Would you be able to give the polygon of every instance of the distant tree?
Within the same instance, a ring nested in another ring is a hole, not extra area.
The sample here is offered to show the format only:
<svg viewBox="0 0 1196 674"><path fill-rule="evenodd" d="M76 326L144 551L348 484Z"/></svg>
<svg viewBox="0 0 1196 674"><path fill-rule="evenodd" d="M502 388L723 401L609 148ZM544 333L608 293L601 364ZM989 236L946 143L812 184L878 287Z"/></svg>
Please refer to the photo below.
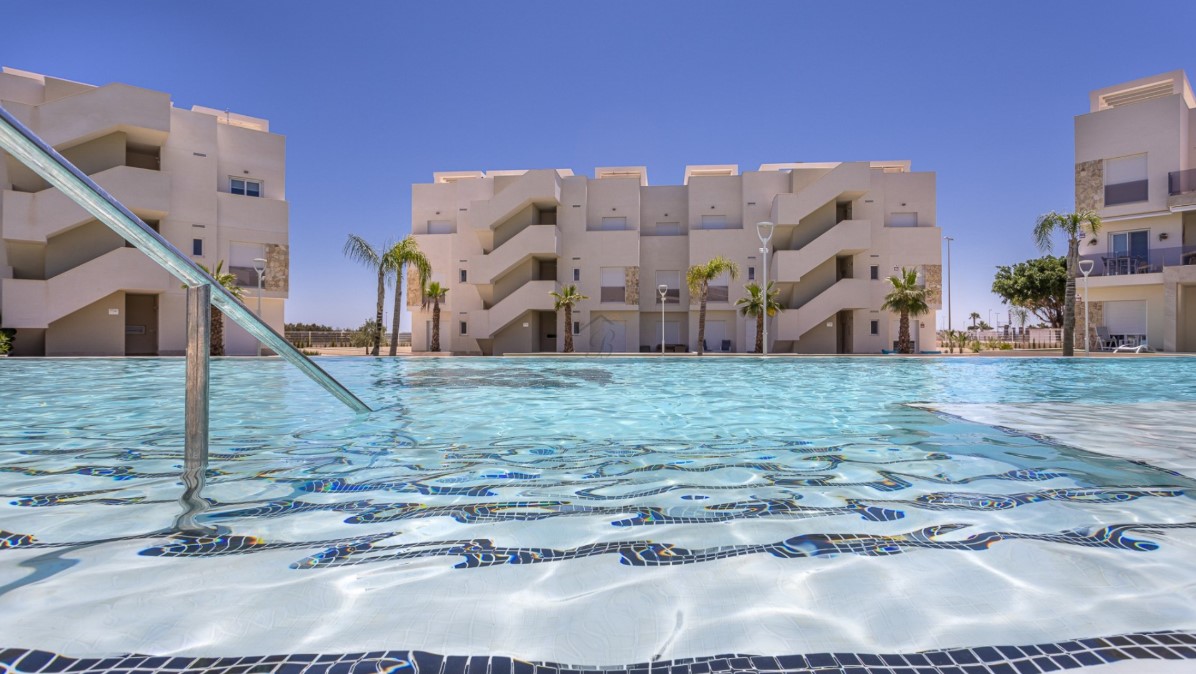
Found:
<svg viewBox="0 0 1196 674"><path fill-rule="evenodd" d="M1066 258L1048 255L1043 257L1020 262L1010 266L998 266L991 291L1002 298L1002 303L1030 311L1038 318L1056 329L1063 325L1066 296L1067 278Z"/></svg>
<svg viewBox="0 0 1196 674"><path fill-rule="evenodd" d="M1052 237L1058 232L1064 235L1068 240L1067 269L1064 310L1062 326L1063 356L1067 357L1074 356L1075 322L1075 282L1077 271L1079 252L1079 240L1086 227L1094 234L1100 231L1101 218L1092 211L1082 211L1062 214L1053 212L1040 216L1036 222L1033 234L1037 244L1043 252L1050 252L1052 245Z"/></svg>
<svg viewBox="0 0 1196 674"><path fill-rule="evenodd" d="M432 282L423 289L424 301L421 305L421 309L429 302L433 304L432 319L432 330L430 350L434 352L440 351L440 318L441 314L440 301L443 300L449 289L436 282ZM397 331L394 338L397 342Z"/></svg>
<svg viewBox="0 0 1196 674"><path fill-rule="evenodd" d="M697 348L697 353L700 357L704 351L705 325L709 283L726 273L732 280L738 277L739 269L737 264L723 256L719 255L704 264L691 266L688 270L686 275L687 285L690 293L699 296L699 306Z"/></svg>
<svg viewBox="0 0 1196 674"><path fill-rule="evenodd" d="M327 325L312 323L287 323L284 325L285 331L292 332L332 332L337 330Z"/></svg>
<svg viewBox="0 0 1196 674"><path fill-rule="evenodd" d="M896 312L900 314L898 352L909 355L913 351L909 322L909 317L923 315L930 311L925 288L918 284L917 270L902 268L900 275L890 276L887 280L892 289L885 297L882 305L883 309Z"/></svg>
<svg viewBox="0 0 1196 674"><path fill-rule="evenodd" d="M765 315L772 317L785 309L777 299L780 291L773 289L773 282L769 281L767 285L767 295L758 283L748 283L745 288L749 294L735 301L741 315L756 318L756 340L754 353L763 353L764 339L763 330Z"/></svg>
<svg viewBox="0 0 1196 674"><path fill-rule="evenodd" d="M554 310L564 312L564 336L563 353L572 353L574 349L572 322L572 312L575 305L589 297L581 295L576 284L571 284L561 288L560 291L550 291L550 295L554 298Z"/></svg>
<svg viewBox="0 0 1196 674"><path fill-rule="evenodd" d="M993 330L993 327L985 321L981 320L978 325L978 329L981 331L988 331Z"/></svg>
<svg viewBox="0 0 1196 674"><path fill-rule="evenodd" d="M981 316L978 312L973 312L969 315L969 319L973 322L969 327L970 330L974 330L978 329L978 323Z"/></svg>
<svg viewBox="0 0 1196 674"><path fill-rule="evenodd" d="M380 323L372 319L368 319L359 328L354 331L350 337L350 346L355 347L364 347L368 354L371 349L375 348L382 330ZM375 350L374 355L378 355Z"/></svg>

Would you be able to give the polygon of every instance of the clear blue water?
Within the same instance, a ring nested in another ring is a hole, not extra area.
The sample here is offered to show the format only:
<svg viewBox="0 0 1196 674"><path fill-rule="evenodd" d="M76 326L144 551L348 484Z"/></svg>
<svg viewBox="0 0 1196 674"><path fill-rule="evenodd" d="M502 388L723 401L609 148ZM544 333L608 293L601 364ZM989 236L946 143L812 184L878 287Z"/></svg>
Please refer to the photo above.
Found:
<svg viewBox="0 0 1196 674"><path fill-rule="evenodd" d="M1133 460L1132 448L1096 453L927 411L910 403L1041 404L1127 405L1196 402L1196 359L616 359L324 359L321 363L378 411L357 417L288 366L278 361L221 360L213 363L212 463L205 495L212 503L200 522L221 534L208 539L171 531L179 510L184 365L179 359L0 361L0 549L0 632L14 645L72 651L230 654L399 648L609 664L723 652L915 649L1160 629L1196 628L1196 573L1180 562L1196 550L1191 478ZM79 616L69 634L55 627L62 615Z"/></svg>

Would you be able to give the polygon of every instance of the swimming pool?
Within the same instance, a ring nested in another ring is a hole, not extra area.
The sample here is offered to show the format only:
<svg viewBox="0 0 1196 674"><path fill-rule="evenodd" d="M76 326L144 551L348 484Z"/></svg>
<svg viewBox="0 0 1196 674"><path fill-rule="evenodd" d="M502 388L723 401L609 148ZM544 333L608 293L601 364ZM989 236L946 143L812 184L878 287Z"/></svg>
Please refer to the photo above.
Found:
<svg viewBox="0 0 1196 674"><path fill-rule="evenodd" d="M202 524L220 529L216 537L171 534L179 513L183 391L181 359L0 361L0 649L0 663L18 671L416 671L530 674L605 669L697 674L715 671L1049 671L1130 659L1139 671L1196 658L1196 481L1184 438L1196 437L1196 359L629 359L325 359L320 363L379 411L357 418L281 361L214 361L212 453Z"/></svg>

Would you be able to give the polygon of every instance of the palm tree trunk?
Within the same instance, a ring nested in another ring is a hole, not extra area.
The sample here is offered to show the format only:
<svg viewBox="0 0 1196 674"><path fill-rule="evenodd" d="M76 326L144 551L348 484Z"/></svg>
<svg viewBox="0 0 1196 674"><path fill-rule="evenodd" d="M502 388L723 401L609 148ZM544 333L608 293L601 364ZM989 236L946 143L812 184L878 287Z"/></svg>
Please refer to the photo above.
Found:
<svg viewBox="0 0 1196 674"><path fill-rule="evenodd" d="M1074 356L1075 333L1076 277L1076 270L1078 262L1078 249L1079 241L1075 238L1069 238L1067 265L1067 274L1062 339L1063 356L1068 357Z"/></svg>
<svg viewBox="0 0 1196 674"><path fill-rule="evenodd" d="M400 326L400 314L402 307L402 300L403 296L402 289L403 277L402 267L396 275L396 292L394 300L391 341L389 348L389 355L393 357L397 355L397 349ZM379 326L380 331L382 326Z"/></svg>
<svg viewBox="0 0 1196 674"><path fill-rule="evenodd" d="M439 298L433 298L434 303L433 308L433 326L431 350L435 352L440 351L440 315Z"/></svg>
<svg viewBox="0 0 1196 674"><path fill-rule="evenodd" d="M564 353L573 353L574 347L572 325L572 306L568 304L564 304L564 328L565 332L563 350Z"/></svg>
<svg viewBox="0 0 1196 674"><path fill-rule="evenodd" d="M210 356L224 356L223 319L223 315L221 311L214 306L210 306Z"/></svg>
<svg viewBox="0 0 1196 674"><path fill-rule="evenodd" d="M701 286L697 344L696 348L698 356L702 356L704 352L704 333L706 314L706 309L708 290L708 283L703 281Z"/></svg>
<svg viewBox="0 0 1196 674"><path fill-rule="evenodd" d="M383 311L385 296L385 268L379 265L377 287L376 318L375 327L371 351L371 355L376 356L380 355L380 340L383 328Z"/></svg>
<svg viewBox="0 0 1196 674"><path fill-rule="evenodd" d="M912 354L912 346L910 336L909 315L908 311L902 311L900 315L899 334L899 341L898 350L903 354Z"/></svg>
<svg viewBox="0 0 1196 674"><path fill-rule="evenodd" d="M756 334L755 353L762 354L764 341L763 335L764 315L764 311L756 315Z"/></svg>

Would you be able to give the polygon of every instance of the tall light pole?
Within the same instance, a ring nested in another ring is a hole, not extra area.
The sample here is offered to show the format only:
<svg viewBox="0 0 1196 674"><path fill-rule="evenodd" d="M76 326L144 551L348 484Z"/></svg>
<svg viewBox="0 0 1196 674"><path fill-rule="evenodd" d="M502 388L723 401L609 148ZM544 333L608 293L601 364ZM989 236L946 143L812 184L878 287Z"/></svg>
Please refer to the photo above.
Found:
<svg viewBox="0 0 1196 674"><path fill-rule="evenodd" d="M762 323L763 328L762 355L768 355L768 327L769 279L768 268L769 244L776 225L768 220L756 223L757 233L762 245L760 249L763 261L762 278L762 295L763 301L761 309L764 315Z"/></svg>
<svg viewBox="0 0 1196 674"><path fill-rule="evenodd" d="M948 319L947 330L950 331L953 329L951 313L951 243L954 239L948 236L943 237L947 244L947 288L948 310Z"/></svg>
<svg viewBox="0 0 1196 674"><path fill-rule="evenodd" d="M665 307L668 288L667 284L660 284L657 289L661 299L661 342L660 351L662 355L665 353Z"/></svg>
<svg viewBox="0 0 1196 674"><path fill-rule="evenodd" d="M1089 309L1090 302L1088 282L1088 278L1094 266L1094 261L1090 259L1080 260L1078 265L1080 270L1083 274L1084 278L1085 325L1085 350L1087 356L1091 357L1090 342L1091 327L1089 321L1090 314Z"/></svg>
<svg viewBox="0 0 1196 674"><path fill-rule="evenodd" d="M262 318L262 300L263 278L267 260L263 258L255 258L253 261L253 267L257 274L258 281L257 290L257 317ZM262 355L262 344L259 339L257 347L257 355L260 359Z"/></svg>

